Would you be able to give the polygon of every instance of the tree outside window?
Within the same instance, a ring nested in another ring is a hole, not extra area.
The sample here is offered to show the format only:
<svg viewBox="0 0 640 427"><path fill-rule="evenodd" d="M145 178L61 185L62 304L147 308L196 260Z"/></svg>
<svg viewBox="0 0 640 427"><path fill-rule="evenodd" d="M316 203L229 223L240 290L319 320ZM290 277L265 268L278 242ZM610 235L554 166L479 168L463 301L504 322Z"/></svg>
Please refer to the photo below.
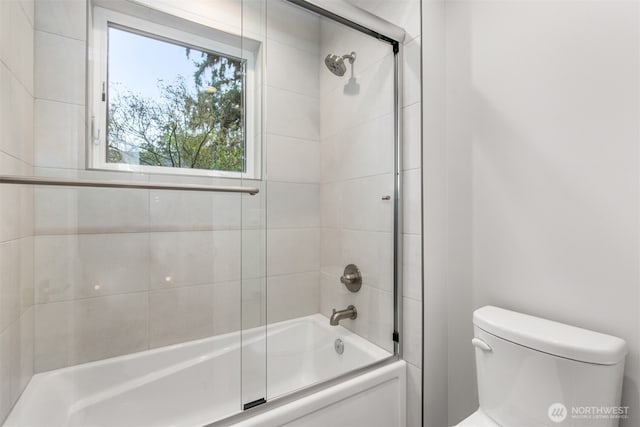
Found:
<svg viewBox="0 0 640 427"><path fill-rule="evenodd" d="M107 162L149 166L243 172L245 168L244 93L244 61L224 55L188 47L109 27L109 56ZM142 53L136 68L125 68L124 61L132 62L125 54L136 49ZM164 66L159 65L163 57L167 60Z"/></svg>

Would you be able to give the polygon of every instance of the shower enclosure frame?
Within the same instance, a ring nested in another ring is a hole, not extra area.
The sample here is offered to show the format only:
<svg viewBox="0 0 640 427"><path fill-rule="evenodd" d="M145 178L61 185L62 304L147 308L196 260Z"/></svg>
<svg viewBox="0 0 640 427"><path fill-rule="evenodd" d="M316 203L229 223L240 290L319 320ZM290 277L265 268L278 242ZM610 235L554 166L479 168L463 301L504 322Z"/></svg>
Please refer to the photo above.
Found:
<svg viewBox="0 0 640 427"><path fill-rule="evenodd" d="M287 404L381 367L402 359L403 353L403 310L402 303L403 281L402 273L403 253L403 223L402 136L402 90L404 30L378 17L347 3L329 2L321 5L321 0L285 0L285 1L322 17L327 18L391 45L394 57L393 73L394 127L393 209L394 213L393 228L393 296L394 328L392 338L394 346L394 353L386 358L317 384L269 400L220 420L210 423L205 427L218 427L232 425L242 420Z"/></svg>
<svg viewBox="0 0 640 427"><path fill-rule="evenodd" d="M402 357L403 352L402 333L402 286L403 234L403 221L402 142L402 74L404 30L374 15L345 3L339 10L333 11L319 5L317 0L286 0L287 2L342 24L379 40L390 44L393 50L394 58L394 167L393 175L394 179L394 221L393 225L394 241L393 255L394 325L393 337L394 347L394 355L390 359L395 360ZM348 16L341 16L340 12L350 15L358 14L366 23L355 22L356 17Z"/></svg>

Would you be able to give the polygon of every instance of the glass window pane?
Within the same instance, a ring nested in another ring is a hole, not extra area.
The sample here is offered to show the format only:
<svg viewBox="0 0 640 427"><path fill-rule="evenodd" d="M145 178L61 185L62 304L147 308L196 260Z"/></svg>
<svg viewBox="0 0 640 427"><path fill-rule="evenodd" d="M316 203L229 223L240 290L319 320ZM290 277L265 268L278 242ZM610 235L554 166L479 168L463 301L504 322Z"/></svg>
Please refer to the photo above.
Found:
<svg viewBox="0 0 640 427"><path fill-rule="evenodd" d="M110 26L108 30L108 129L106 159L108 163L241 172L245 170L245 151L243 97L243 61L229 56L158 39Z"/></svg>

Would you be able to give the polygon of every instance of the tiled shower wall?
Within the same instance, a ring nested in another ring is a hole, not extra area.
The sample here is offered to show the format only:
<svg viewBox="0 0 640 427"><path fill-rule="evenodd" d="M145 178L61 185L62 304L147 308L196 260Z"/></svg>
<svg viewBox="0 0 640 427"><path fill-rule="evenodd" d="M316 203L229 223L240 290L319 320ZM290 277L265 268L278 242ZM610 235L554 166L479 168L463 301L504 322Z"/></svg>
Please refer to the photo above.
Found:
<svg viewBox="0 0 640 427"><path fill-rule="evenodd" d="M280 0L266 0L267 71L266 85L267 203L267 323L319 312L320 229L320 133L319 55L320 19Z"/></svg>
<svg viewBox="0 0 640 427"><path fill-rule="evenodd" d="M422 268L422 213L421 158L422 154L421 115L421 0L347 0L351 3L405 29L406 33L403 56L402 130L403 134L403 167L402 178L404 183L403 288L403 335L404 351L403 358L408 362L407 383L407 425L413 427L422 425L421 415L422 409L422 295L423 291Z"/></svg>
<svg viewBox="0 0 640 427"><path fill-rule="evenodd" d="M12 185L0 185L0 423L4 420L33 374L33 208L33 191L27 187ZM6 0L0 2L0 174L31 175L33 160L33 100L34 4L28 1Z"/></svg>
<svg viewBox="0 0 640 427"><path fill-rule="evenodd" d="M295 9L279 8L278 1L269 1L269 28L266 49L267 151L264 167L269 181L243 183L261 186L261 196L167 192L109 189L37 189L35 198L36 372L237 330L240 326L241 296L245 309L244 328L265 321L263 301L265 195L268 194L267 271L269 323L318 312L319 230L319 179L318 20ZM211 183L211 180L180 177L146 177L85 170L85 66L86 2L79 0L36 1L36 165L38 174L129 180L161 180L165 182ZM240 26L239 2L224 2L229 9L208 16L230 16L236 21L225 23L231 28ZM204 14L206 7L222 7L218 4L193 3ZM242 183L226 181L227 186Z"/></svg>
<svg viewBox="0 0 640 427"><path fill-rule="evenodd" d="M323 314L330 315L332 308L343 309L352 303L358 310L358 319L342 321L343 325L388 350L393 352L393 238L394 94L394 58L391 45L380 41L337 23L325 19L321 26L321 46L324 55L331 53L341 55L354 51L357 57L353 65L355 83L351 80L351 66L347 64L347 73L342 77L336 76L323 67L321 72L322 198L322 257L321 308ZM352 263L359 267L363 276L363 287L356 293L350 293L339 280L345 266Z"/></svg>

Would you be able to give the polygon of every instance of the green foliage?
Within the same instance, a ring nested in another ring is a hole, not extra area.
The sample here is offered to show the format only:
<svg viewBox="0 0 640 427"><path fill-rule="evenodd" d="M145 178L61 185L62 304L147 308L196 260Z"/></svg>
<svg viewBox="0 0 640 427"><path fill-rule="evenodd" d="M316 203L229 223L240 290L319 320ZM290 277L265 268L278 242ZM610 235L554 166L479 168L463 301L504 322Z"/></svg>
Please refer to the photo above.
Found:
<svg viewBox="0 0 640 427"><path fill-rule="evenodd" d="M114 163L138 163L142 165L229 171L244 171L244 131L242 62L210 53L200 53L200 58L194 62L196 70L193 77L196 90L190 89L182 77L171 83L157 82L161 95L159 99L146 98L126 88L118 88L109 103L107 161ZM187 49L188 56L192 53Z"/></svg>

